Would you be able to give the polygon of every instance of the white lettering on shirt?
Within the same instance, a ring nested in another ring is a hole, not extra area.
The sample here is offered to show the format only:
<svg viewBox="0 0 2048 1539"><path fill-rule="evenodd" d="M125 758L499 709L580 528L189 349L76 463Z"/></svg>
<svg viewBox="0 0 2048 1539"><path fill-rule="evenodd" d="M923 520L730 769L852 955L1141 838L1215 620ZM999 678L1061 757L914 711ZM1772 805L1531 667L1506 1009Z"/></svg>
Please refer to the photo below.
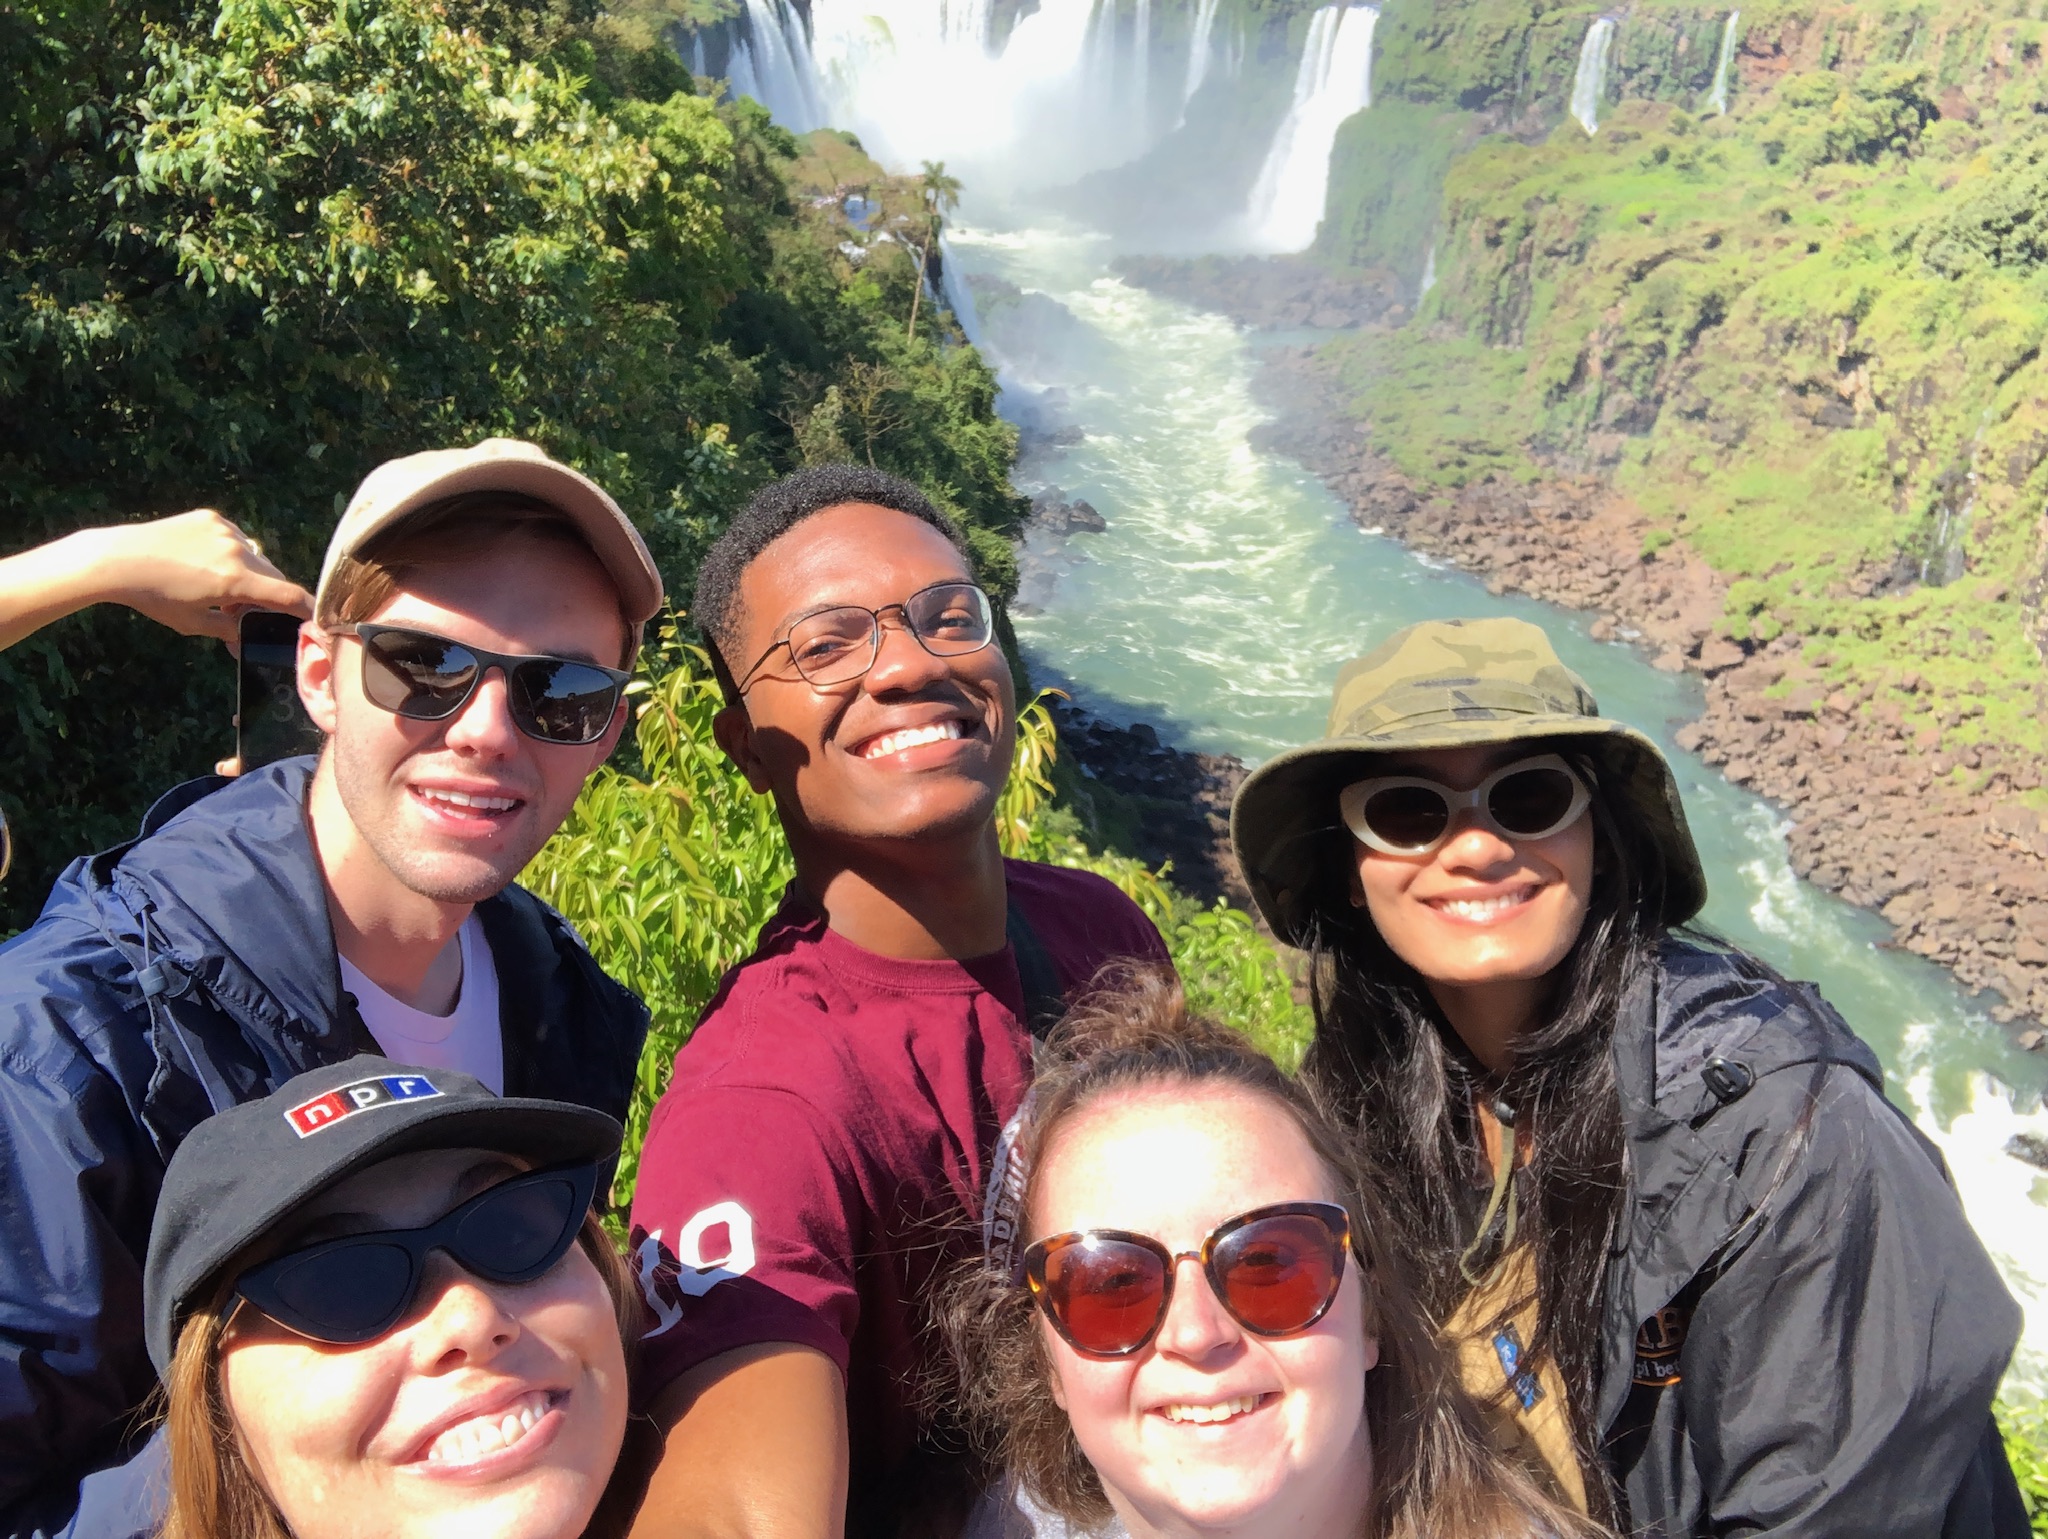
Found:
<svg viewBox="0 0 2048 1539"><path fill-rule="evenodd" d="M728 1200L703 1208L682 1227L674 1249L683 1269L676 1279L681 1290L692 1296L700 1296L722 1281L746 1275L756 1264L755 1229L751 1213L737 1202ZM722 1228L722 1255L711 1259L703 1254L705 1241Z"/></svg>

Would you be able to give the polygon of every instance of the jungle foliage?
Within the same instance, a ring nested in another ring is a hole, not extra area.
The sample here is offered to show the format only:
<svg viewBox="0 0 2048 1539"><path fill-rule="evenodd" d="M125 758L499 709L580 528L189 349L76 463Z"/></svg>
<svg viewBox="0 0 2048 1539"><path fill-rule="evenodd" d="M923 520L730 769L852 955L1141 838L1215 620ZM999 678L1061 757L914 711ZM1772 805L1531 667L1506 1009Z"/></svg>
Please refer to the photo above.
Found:
<svg viewBox="0 0 2048 1539"><path fill-rule="evenodd" d="M1395 28L1377 81L1399 133L1430 111L1468 137L1426 198L1362 152L1371 112L1347 127L1333 172L1328 255L1400 268L1412 282L1433 243L1437 281L1403 328L1365 333L1331 348L1377 446L1426 490L1591 471L1637 505L1662 541L1681 539L1730 581L1721 632L1745 643L1796 631L1829 686L1866 682L1915 729L1960 724L1959 735L2048 749L2040 509L2048 495L2048 276L2040 211L2048 180L2048 74L2042 67L2048 24L2015 0L1742 7L1726 115L1715 113L1699 72L1674 67L1624 79L1623 59L1698 61L1727 11L1659 2L1629 12L1595 136L1564 116L1563 94L1517 94L1515 48L1552 57L1558 12L1516 43L1520 0L1455 0ZM1401 40L1416 27L1458 30L1479 52L1436 58L1408 79ZM1589 10L1570 12L1567 36L1584 36Z"/></svg>
<svg viewBox="0 0 2048 1539"><path fill-rule="evenodd" d="M392 455L501 433L531 438L597 477L641 524L679 595L702 548L753 485L810 457L855 456L911 476L970 524L997 588L1021 507L1006 482L1015 434L993 414L994 377L946 324L907 329L917 278L906 250L847 225L836 204L791 194L802 147L750 102L725 103L653 38L566 0L0 0L0 319L0 555L83 525L213 505L245 524L292 575L310 579L336 512L365 470ZM21 924L63 860L127 836L151 798L232 750L232 664L212 644L181 643L126 613L94 613L52 628L0 658L8 753L0 790L21 842L0 933Z"/></svg>

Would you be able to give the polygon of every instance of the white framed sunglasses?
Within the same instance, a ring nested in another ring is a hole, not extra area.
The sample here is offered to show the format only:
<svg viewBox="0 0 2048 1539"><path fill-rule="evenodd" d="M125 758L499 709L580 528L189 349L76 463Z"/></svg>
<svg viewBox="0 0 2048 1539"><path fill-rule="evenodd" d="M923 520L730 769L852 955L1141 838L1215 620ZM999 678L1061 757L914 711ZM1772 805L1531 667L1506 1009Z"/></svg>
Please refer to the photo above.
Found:
<svg viewBox="0 0 2048 1539"><path fill-rule="evenodd" d="M1412 857L1431 853L1446 842L1458 813L1470 809L1481 826L1510 841L1544 839L1562 831L1586 813L1592 792L1578 773L1558 754L1546 753L1515 761L1496 769L1471 790L1459 791L1427 777L1398 775L1371 777L1349 784L1338 795L1344 825L1366 846L1383 854Z"/></svg>

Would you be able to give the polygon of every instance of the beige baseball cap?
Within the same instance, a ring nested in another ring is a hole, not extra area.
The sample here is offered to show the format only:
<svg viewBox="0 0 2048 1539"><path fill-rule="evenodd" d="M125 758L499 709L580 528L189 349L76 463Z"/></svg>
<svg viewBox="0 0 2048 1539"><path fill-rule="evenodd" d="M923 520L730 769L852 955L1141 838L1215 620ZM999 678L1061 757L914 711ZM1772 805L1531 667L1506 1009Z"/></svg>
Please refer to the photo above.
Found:
<svg viewBox="0 0 2048 1539"><path fill-rule="evenodd" d="M425 451L383 463L363 480L342 515L327 548L316 593L316 614L324 609L333 575L342 558L359 552L371 539L428 505L468 493L500 492L524 495L553 506L576 525L620 592L623 610L635 625L642 625L660 611L664 596L662 579L644 542L617 503L589 478L552 458L532 442L492 437L467 448Z"/></svg>

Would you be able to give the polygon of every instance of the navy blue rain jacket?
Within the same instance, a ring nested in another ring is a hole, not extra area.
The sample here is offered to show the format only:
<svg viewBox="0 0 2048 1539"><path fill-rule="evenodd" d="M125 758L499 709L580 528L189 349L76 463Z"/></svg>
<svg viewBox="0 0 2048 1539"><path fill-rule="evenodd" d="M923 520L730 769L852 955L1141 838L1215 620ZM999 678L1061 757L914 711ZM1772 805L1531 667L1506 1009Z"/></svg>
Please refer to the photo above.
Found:
<svg viewBox="0 0 2048 1539"><path fill-rule="evenodd" d="M141 1441L137 1414L156 1381L143 1344L142 1267L163 1169L181 1140L210 1111L270 1093L294 1075L374 1047L351 997L342 991L325 895L303 815L312 759L289 759L210 790L201 782L166 797L134 843L72 863L34 926L0 950L0 1535L52 1532L66 1523L83 1473L124 1459ZM604 974L562 917L514 886L477 907L499 977L506 1093L572 1100L624 1119L648 1015L636 997Z"/></svg>
<svg viewBox="0 0 2048 1539"><path fill-rule="evenodd" d="M1624 999L1614 1043L1614 1065L1628 1136L1630 1201L1606 1281L1606 1350L1597 1413L1634 1539L1751 1535L1797 1539L2025 1539L2029 1526L1990 1413L1993 1396L2020 1334L2021 1314L1969 1224L1935 1148L1885 1097L1879 1061L1812 987L1767 977L1736 955L1672 939Z"/></svg>

